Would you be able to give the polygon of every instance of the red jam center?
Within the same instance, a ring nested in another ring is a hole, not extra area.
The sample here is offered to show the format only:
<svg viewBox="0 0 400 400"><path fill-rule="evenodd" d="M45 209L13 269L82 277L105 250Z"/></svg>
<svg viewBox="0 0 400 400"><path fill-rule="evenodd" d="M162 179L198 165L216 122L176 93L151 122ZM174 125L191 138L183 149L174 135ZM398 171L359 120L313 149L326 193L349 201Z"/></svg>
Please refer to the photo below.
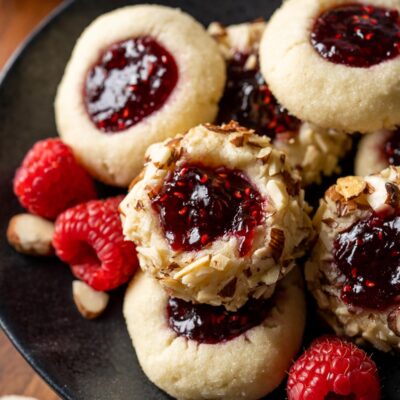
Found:
<svg viewBox="0 0 400 400"><path fill-rule="evenodd" d="M251 54L246 54L237 52L232 59L228 62L227 71L227 81L224 93L220 102L219 113L217 120L218 123L226 123L232 120L238 121L242 125L255 130L260 135L267 136L273 138L282 133L297 133L300 125L300 121L296 117L289 115L288 111L279 104L269 89L259 69L258 60L256 66L251 69L245 68L246 62Z"/></svg>
<svg viewBox="0 0 400 400"><path fill-rule="evenodd" d="M379 216L375 214L366 219L356 223L347 230L338 235L334 243L334 262L344 275L346 279L342 289L341 297L346 303L370 309L384 309L400 301L400 212L390 216Z"/></svg>
<svg viewBox="0 0 400 400"><path fill-rule="evenodd" d="M334 63L355 67L369 67L398 56L400 51L400 20L398 11L374 6L357 4L350 4L341 6L324 12L316 21L311 34L311 43L318 53L324 58Z"/></svg>
<svg viewBox="0 0 400 400"><path fill-rule="evenodd" d="M392 132L385 143L384 148L384 155L387 161L390 165L400 165L400 128L398 128Z"/></svg>
<svg viewBox="0 0 400 400"><path fill-rule="evenodd" d="M215 169L199 165L187 165L179 167L168 176L162 188L152 201L153 208L159 213L161 224L167 240L173 249L177 251L187 251L198 250L220 237L227 234L236 236L240 239L239 252L240 256L244 256L248 253L252 246L255 227L262 222L262 198L258 191L254 188L242 171L222 167Z"/></svg>
<svg viewBox="0 0 400 400"><path fill-rule="evenodd" d="M171 54L151 37L144 36L112 45L102 54L99 61L89 72L86 79L85 92L85 99L87 111L94 124L102 131L110 133L122 131L136 124L149 115L160 108L164 104L176 85L178 78L178 69L174 59Z"/></svg>
<svg viewBox="0 0 400 400"><path fill-rule="evenodd" d="M230 340L242 334L248 330L262 323L269 314L272 307L272 300L256 299L252 298L242 307L238 310L234 312L227 311L223 306L213 306L205 304L196 304L175 298L169 298L167 306L167 314L169 325L179 336L184 336L189 339L202 343L213 344Z"/></svg>

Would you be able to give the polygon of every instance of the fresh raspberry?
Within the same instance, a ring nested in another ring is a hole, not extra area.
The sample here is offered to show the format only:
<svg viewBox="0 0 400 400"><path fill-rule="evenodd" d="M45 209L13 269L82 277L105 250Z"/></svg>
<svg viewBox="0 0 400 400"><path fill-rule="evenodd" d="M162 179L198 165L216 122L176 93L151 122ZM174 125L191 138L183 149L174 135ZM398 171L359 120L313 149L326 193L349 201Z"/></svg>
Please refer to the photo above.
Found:
<svg viewBox="0 0 400 400"><path fill-rule="evenodd" d="M70 265L74 275L85 282L96 290L102 291L111 290L128 281L138 266L138 261L135 247L132 242L124 241L118 207L124 196L119 196L103 200L94 200L71 208L59 215L55 224L55 232L53 238L53 245L59 258Z"/></svg>
<svg viewBox="0 0 400 400"><path fill-rule="evenodd" d="M59 213L77 204L87 201L96 197L96 192L93 181L83 167L78 164L70 148L59 139L51 138L37 142L25 157L21 165L16 172L14 180L14 191L20 202L28 211L32 213L48 219L55 219Z"/></svg>
<svg viewBox="0 0 400 400"><path fill-rule="evenodd" d="M287 390L288 400L380 400L380 387L376 364L369 358L365 352L353 344L335 337L323 337L313 342L310 347L294 364L290 369Z"/></svg>

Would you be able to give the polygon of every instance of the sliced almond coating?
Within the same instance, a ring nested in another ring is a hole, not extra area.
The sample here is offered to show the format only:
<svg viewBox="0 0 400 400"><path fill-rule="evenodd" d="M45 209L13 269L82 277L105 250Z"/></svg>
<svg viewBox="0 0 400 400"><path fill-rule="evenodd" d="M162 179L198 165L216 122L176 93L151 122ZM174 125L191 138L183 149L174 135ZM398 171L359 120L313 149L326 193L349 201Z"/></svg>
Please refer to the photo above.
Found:
<svg viewBox="0 0 400 400"><path fill-rule="evenodd" d="M54 250L52 245L52 241L54 230L54 224L51 222L40 217L25 213L27 214L18 214L11 218L7 231L7 237L9 244L15 248L18 252L29 255L40 256L49 256L54 254Z"/></svg>
<svg viewBox="0 0 400 400"><path fill-rule="evenodd" d="M354 176L346 176L348 177L338 178L336 186L336 191L343 196L346 200L351 199L358 196L363 193L366 187L366 182L362 177Z"/></svg>
<svg viewBox="0 0 400 400"><path fill-rule="evenodd" d="M84 318L89 319L93 319L99 316L105 309L107 305L109 300L109 296L107 293L94 290L84 282L78 280L74 280L72 284L73 296L74 301L77 308L80 313Z"/></svg>

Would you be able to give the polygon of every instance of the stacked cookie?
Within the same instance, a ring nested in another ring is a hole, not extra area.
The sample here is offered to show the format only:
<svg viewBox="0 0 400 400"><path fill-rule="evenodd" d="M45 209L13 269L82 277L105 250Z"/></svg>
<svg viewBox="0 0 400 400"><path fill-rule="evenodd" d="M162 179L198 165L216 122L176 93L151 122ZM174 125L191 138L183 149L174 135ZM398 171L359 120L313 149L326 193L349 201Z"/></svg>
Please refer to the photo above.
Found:
<svg viewBox="0 0 400 400"><path fill-rule="evenodd" d="M314 223L317 233L317 241L306 267L306 278L324 317L338 334L345 335L361 343L367 341L379 349L386 351L400 348L399 296L400 292L399 223L399 168L400 142L399 138L400 108L399 74L400 70L400 2L373 0L362 2L335 0L317 2L310 0L291 0L284 3L270 21L261 42L261 69L272 90L282 104L298 117L322 126L365 134L360 143L355 165L355 173L362 176L375 173L364 178L352 176L340 179L326 193L314 218Z"/></svg>
<svg viewBox="0 0 400 400"><path fill-rule="evenodd" d="M76 156L89 172L98 179L110 185L127 187L143 166L145 149L151 144L185 131L200 123L212 121L217 113L217 105L225 84L225 67L217 46L201 25L190 16L178 10L160 6L139 5L113 11L100 17L87 27L77 42L58 90L55 105L57 127L61 137L73 149Z"/></svg>
<svg viewBox="0 0 400 400"><path fill-rule="evenodd" d="M161 388L177 398L241 398L258 399L278 386L300 345L305 321L305 307L300 275L295 267L296 259L304 255L312 230L298 176L289 166L283 153L273 148L268 140L233 122L227 125L200 125L181 136L150 146L146 154L147 161L144 169L120 207L125 237L135 243L143 272L134 279L126 294L124 314L140 362L148 377Z"/></svg>

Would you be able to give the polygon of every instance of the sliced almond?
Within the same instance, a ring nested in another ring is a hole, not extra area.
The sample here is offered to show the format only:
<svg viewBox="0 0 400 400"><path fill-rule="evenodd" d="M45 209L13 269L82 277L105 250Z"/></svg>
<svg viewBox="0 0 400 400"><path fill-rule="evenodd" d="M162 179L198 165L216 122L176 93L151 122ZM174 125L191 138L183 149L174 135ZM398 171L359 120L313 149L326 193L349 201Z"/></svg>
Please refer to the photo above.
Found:
<svg viewBox="0 0 400 400"><path fill-rule="evenodd" d="M76 279L72 284L73 298L77 308L80 313L84 318L89 319L93 319L99 316L105 309L108 303L109 299L109 295L105 292L97 291L93 289L85 283Z"/></svg>
<svg viewBox="0 0 400 400"><path fill-rule="evenodd" d="M284 249L285 243L285 235L283 230L276 228L272 228L270 234L270 238L269 247L271 250L272 255L275 261L278 262L281 256Z"/></svg>
<svg viewBox="0 0 400 400"><path fill-rule="evenodd" d="M52 244L52 239L54 232L54 223L37 216L29 214L18 214L11 218L7 231L7 237L9 244L15 248L18 252L29 255L40 256L49 256L54 254L54 250Z"/></svg>
<svg viewBox="0 0 400 400"><path fill-rule="evenodd" d="M212 22L208 27L208 33L212 36L217 38L222 36L226 36L227 34L226 29L221 23L217 22Z"/></svg>
<svg viewBox="0 0 400 400"><path fill-rule="evenodd" d="M388 325L391 330L397 335L395 336L400 336L400 307L396 308L390 312L387 318Z"/></svg>
<svg viewBox="0 0 400 400"><path fill-rule="evenodd" d="M355 176L346 176L348 177L338 178L336 186L336 191L343 196L346 200L354 198L358 196L363 193L366 188L366 184L365 180L361 177Z"/></svg>
<svg viewBox="0 0 400 400"><path fill-rule="evenodd" d="M392 207L396 208L399 202L400 194L400 193L398 185L395 184L391 182L386 182L385 186L387 193L386 204Z"/></svg>
<svg viewBox="0 0 400 400"><path fill-rule="evenodd" d="M368 194L367 199L370 206L375 210L379 209L386 204L388 196L386 185L387 181L378 175L372 175L365 178L368 183L374 190L371 194Z"/></svg>

